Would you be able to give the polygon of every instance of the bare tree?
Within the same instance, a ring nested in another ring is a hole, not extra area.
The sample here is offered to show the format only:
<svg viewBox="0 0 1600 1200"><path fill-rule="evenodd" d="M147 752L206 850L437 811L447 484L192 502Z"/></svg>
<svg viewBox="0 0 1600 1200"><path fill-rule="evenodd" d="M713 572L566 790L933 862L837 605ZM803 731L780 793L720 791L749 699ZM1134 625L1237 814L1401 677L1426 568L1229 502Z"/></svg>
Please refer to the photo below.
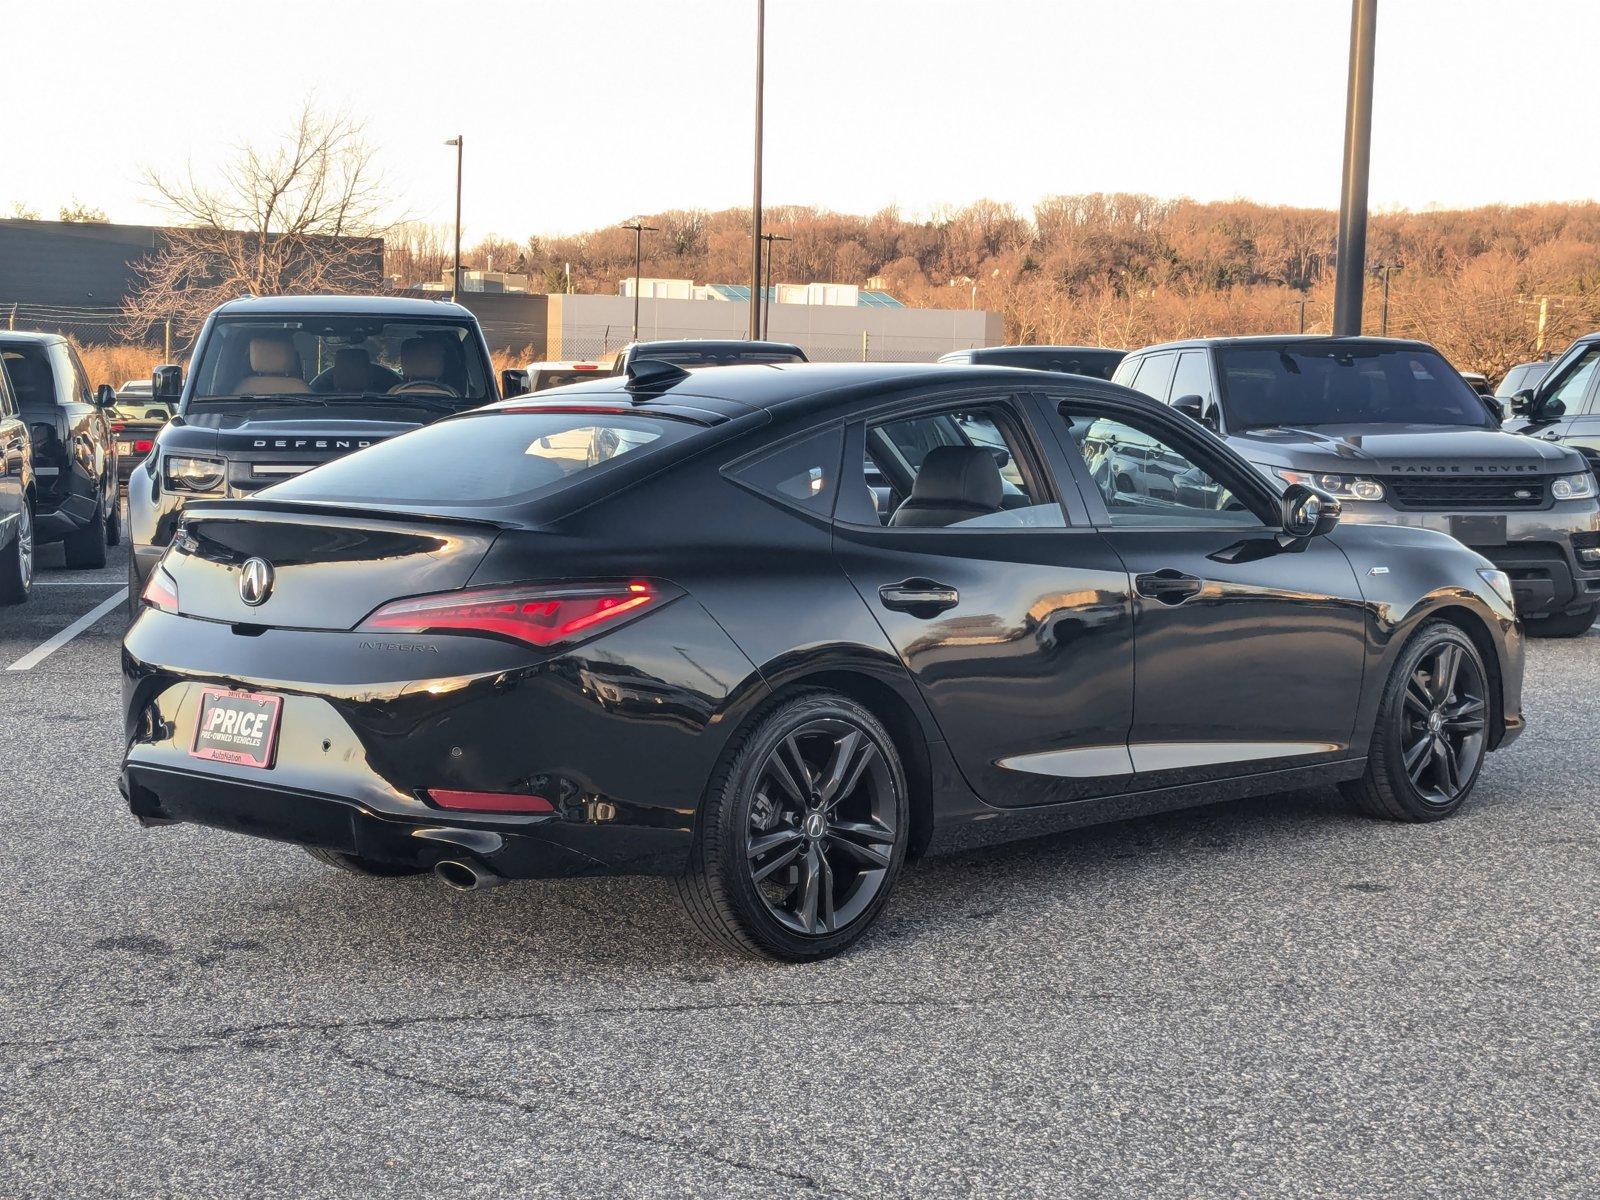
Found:
<svg viewBox="0 0 1600 1200"><path fill-rule="evenodd" d="M94 224L105 224L110 221L104 210L86 204L73 195L69 205L62 206L59 210L59 220L63 222Z"/></svg>
<svg viewBox="0 0 1600 1200"><path fill-rule="evenodd" d="M139 281L123 305L128 325L136 335L169 318L188 336L215 305L242 295L375 291L383 286L382 246L370 240L382 236L383 184L360 124L346 114L323 115L307 104L283 139L267 147L245 144L216 173L217 183L202 182L191 165L177 178L147 169L144 180L157 205L174 215L180 226L166 231L160 248L137 265Z"/></svg>

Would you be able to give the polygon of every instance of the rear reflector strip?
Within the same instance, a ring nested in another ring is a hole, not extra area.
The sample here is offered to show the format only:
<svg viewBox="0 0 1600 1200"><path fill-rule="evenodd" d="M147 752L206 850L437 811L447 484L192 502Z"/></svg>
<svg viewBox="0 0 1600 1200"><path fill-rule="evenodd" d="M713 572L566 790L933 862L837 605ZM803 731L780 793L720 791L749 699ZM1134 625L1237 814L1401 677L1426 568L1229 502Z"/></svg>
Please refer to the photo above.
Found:
<svg viewBox="0 0 1600 1200"><path fill-rule="evenodd" d="M461 811L544 814L553 813L555 808L551 801L543 797L525 794L484 792L443 789L427 789L425 795L440 808Z"/></svg>

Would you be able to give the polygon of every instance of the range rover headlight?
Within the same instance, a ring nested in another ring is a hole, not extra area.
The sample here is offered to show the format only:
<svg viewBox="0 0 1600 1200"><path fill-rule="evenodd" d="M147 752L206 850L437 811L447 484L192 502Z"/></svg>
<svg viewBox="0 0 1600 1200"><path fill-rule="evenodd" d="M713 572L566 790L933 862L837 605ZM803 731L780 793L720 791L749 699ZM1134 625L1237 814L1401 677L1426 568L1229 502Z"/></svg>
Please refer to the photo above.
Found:
<svg viewBox="0 0 1600 1200"><path fill-rule="evenodd" d="M1558 477L1552 483L1552 496L1557 500L1568 500L1583 499L1595 497L1597 493L1595 476L1590 472L1587 471Z"/></svg>
<svg viewBox="0 0 1600 1200"><path fill-rule="evenodd" d="M1366 501L1370 502L1381 501L1385 495L1385 489L1379 481L1365 477L1341 474L1304 472L1275 467L1274 473L1287 482L1313 487L1325 492L1341 500Z"/></svg>
<svg viewBox="0 0 1600 1200"><path fill-rule="evenodd" d="M1510 578L1505 571L1493 568L1478 568L1478 574L1503 601L1510 607L1515 609L1515 599L1514 592Z"/></svg>
<svg viewBox="0 0 1600 1200"><path fill-rule="evenodd" d="M225 475L225 464L222 460L210 458L171 455L164 458L164 479L174 490L198 493L222 491Z"/></svg>

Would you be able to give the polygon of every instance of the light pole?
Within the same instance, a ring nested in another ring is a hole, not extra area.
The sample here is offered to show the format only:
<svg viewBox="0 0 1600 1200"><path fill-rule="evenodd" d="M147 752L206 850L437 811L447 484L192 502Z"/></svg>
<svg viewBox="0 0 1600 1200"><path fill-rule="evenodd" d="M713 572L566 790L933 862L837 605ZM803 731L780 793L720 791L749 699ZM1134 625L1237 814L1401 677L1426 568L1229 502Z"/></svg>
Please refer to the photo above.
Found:
<svg viewBox="0 0 1600 1200"><path fill-rule="evenodd" d="M464 137L459 134L443 144L457 148L456 197L454 239L454 259L451 296L453 302L458 300L461 283L461 216L463 151Z"/></svg>
<svg viewBox="0 0 1600 1200"><path fill-rule="evenodd" d="M1345 137L1337 247L1337 269L1332 333L1336 336L1357 336L1361 333L1370 153L1376 12L1377 0L1353 0Z"/></svg>
<svg viewBox="0 0 1600 1200"><path fill-rule="evenodd" d="M640 288L642 249L642 233L648 231L652 232L659 231L657 227L648 226L637 220L632 223L626 223L621 227L635 232L635 264L633 288L633 304L632 341L638 341L640 306Z"/></svg>
<svg viewBox="0 0 1600 1200"><path fill-rule="evenodd" d="M790 242L792 238L774 234L761 234L761 240L766 243L765 251L766 259L766 281L763 290L763 318L761 331L761 337L765 340L770 330L770 318L772 278L772 242Z"/></svg>
<svg viewBox="0 0 1600 1200"><path fill-rule="evenodd" d="M1402 264L1394 263L1378 263L1372 265L1371 270L1374 275L1382 278L1381 336L1388 336L1389 299L1390 295L1390 277L1393 272L1403 269Z"/></svg>
<svg viewBox="0 0 1600 1200"><path fill-rule="evenodd" d="M753 174L751 295L748 330L748 337L754 341L760 337L760 289L762 273L762 164L764 69L764 30L765 0L756 0L755 102L754 109L754 170Z"/></svg>

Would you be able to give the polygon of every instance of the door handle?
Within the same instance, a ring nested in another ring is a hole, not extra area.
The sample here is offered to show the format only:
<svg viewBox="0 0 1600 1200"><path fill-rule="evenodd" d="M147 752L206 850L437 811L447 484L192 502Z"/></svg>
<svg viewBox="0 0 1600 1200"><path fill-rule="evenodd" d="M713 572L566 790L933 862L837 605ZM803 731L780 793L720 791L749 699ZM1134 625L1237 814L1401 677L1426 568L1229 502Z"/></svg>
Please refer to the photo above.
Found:
<svg viewBox="0 0 1600 1200"><path fill-rule="evenodd" d="M1167 605L1177 605L1200 593L1204 585L1202 580L1169 568L1156 572L1136 576L1134 581L1137 594Z"/></svg>
<svg viewBox="0 0 1600 1200"><path fill-rule="evenodd" d="M956 588L921 577L903 580L899 583L883 585L879 590L880 600L887 609L906 612L919 617L931 617L958 604L959 594Z"/></svg>

